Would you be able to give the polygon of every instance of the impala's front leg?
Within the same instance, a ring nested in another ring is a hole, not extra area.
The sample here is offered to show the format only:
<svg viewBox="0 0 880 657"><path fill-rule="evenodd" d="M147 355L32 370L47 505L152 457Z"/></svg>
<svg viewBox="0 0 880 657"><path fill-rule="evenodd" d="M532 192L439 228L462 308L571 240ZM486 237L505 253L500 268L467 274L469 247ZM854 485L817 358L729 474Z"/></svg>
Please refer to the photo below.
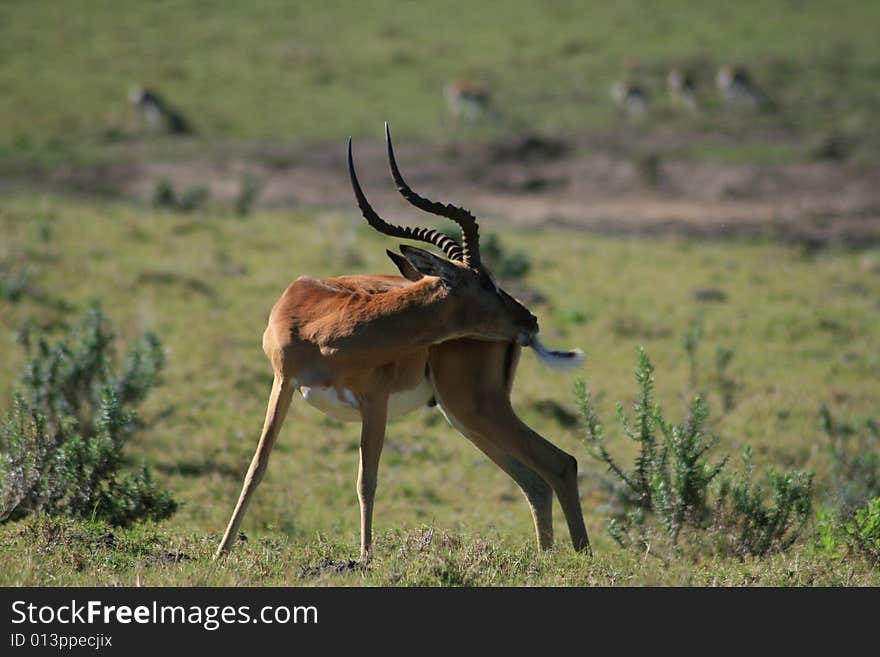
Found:
<svg viewBox="0 0 880 657"><path fill-rule="evenodd" d="M372 526L372 517L378 469L386 429L388 397L387 393L359 397L362 422L359 468L357 490L361 513L361 559L367 561L371 558Z"/></svg>
<svg viewBox="0 0 880 657"><path fill-rule="evenodd" d="M265 474L270 453L276 440L291 402L294 387L281 372L276 372L261 437L247 473L240 496L220 544L215 554L215 559L226 553L231 549L252 496L257 486Z"/></svg>

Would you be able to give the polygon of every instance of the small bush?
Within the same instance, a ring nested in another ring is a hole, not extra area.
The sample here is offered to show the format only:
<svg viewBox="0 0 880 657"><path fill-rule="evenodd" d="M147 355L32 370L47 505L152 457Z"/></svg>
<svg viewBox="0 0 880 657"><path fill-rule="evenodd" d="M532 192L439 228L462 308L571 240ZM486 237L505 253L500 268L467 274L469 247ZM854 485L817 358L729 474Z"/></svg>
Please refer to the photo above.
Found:
<svg viewBox="0 0 880 657"><path fill-rule="evenodd" d="M874 419L870 418L850 423L838 421L833 417L827 406L823 404L819 410L821 425L829 441L829 447L832 464L832 481L831 502L844 514L862 505L868 500L880 496L880 426Z"/></svg>
<svg viewBox="0 0 880 657"><path fill-rule="evenodd" d="M531 261L529 255L523 251L508 251L503 245L497 234L491 232L481 239L480 250L482 259L497 278L502 281L512 281L524 278L531 269ZM439 229L445 234L460 243L460 234L455 228L444 226Z"/></svg>
<svg viewBox="0 0 880 657"><path fill-rule="evenodd" d="M696 391L698 384L698 369L697 350L702 339L704 327L702 316L697 316L688 329L681 337L681 344L687 356L689 367L689 384L692 391Z"/></svg>
<svg viewBox="0 0 880 657"><path fill-rule="evenodd" d="M694 397L686 423L672 426L665 421L658 409L656 420L664 435L664 444L652 483L654 491L655 506L666 530L672 535L675 542L682 527L686 524L696 527L703 527L709 513L707 503L711 484L724 468L727 462L727 455L715 464L710 465L704 455L717 443L717 438L706 433L705 428L708 410L700 397Z"/></svg>
<svg viewBox="0 0 880 657"><path fill-rule="evenodd" d="M575 391L586 430L583 442L593 456L605 464L614 476L606 485L612 492L620 508L608 524L609 533L621 546L649 548L659 530L675 550L683 535L699 540L696 535L701 532L715 538L715 549L741 556L787 550L801 534L811 513L812 475L799 472L781 474L770 468L769 477L771 505L767 506L763 487L752 485L751 451L747 451L746 473L727 481L721 476L728 460L726 456L712 464L707 456L718 440L707 431L709 410L700 397L693 398L685 423L675 424L667 421L660 406L654 402L654 367L645 351L639 347L636 377L639 388L633 407L633 420L618 406L618 419L625 435L638 444L638 453L631 468L622 467L607 450L602 428L583 380L575 383Z"/></svg>
<svg viewBox="0 0 880 657"><path fill-rule="evenodd" d="M869 559L876 565L880 565L880 496L867 502L865 506L853 513L848 521L843 525L849 539L849 542L854 551Z"/></svg>
<svg viewBox="0 0 880 657"><path fill-rule="evenodd" d="M235 210L237 215L243 217L249 215L261 191L262 184L258 176L249 171L242 174L239 192L235 202Z"/></svg>
<svg viewBox="0 0 880 657"><path fill-rule="evenodd" d="M12 303L17 303L30 294L32 290L31 279L29 272L25 269L14 271L5 271L0 267L0 300Z"/></svg>
<svg viewBox="0 0 880 657"><path fill-rule="evenodd" d="M618 496L624 503L628 519L617 518L612 528L612 536L621 543L630 543L624 538L628 533L627 524L640 523L645 514L655 514L676 546L681 529L686 525L700 527L705 526L709 510L707 503L710 485L726 465L726 456L714 465L709 463L706 454L718 440L705 430L708 410L700 397L693 399L688 418L684 423L675 425L666 420L660 406L653 402L654 367L644 349L638 348L639 362L635 374L639 390L633 406L634 422L625 414L622 405L618 404L618 419L625 434L639 445L639 453L631 470L618 464L605 447L601 426L594 412L590 396L583 382L577 380L575 390L587 430L584 442L594 457L603 462L617 478Z"/></svg>
<svg viewBox="0 0 880 657"><path fill-rule="evenodd" d="M150 334L130 348L120 369L116 367L112 350L113 336L101 311L96 306L60 341L51 345L45 336L27 332L22 338L32 356L20 379L11 410L0 427L0 522L14 520L37 512L100 520L121 526L140 519L162 519L174 512L176 504L168 493L158 489L145 466L133 474L119 474L124 462L123 446L139 426L134 409L154 385L165 360L157 336Z"/></svg>
<svg viewBox="0 0 880 657"><path fill-rule="evenodd" d="M817 548L820 553L833 557L841 557L851 553L864 557L875 565L880 566L880 496L867 501L862 508L847 513L843 519L834 510L826 509L817 513Z"/></svg>
<svg viewBox="0 0 880 657"><path fill-rule="evenodd" d="M184 190L176 204L177 211L184 213L194 212L204 206L210 198L210 193L207 187L203 186L191 186Z"/></svg>
<svg viewBox="0 0 880 657"><path fill-rule="evenodd" d="M737 383L729 374L729 367L736 353L734 349L722 346L716 348L714 364L714 371L709 373L701 387L698 351L704 335L704 321L702 315L696 315L690 326L681 337L681 344L687 358L689 369L689 387L692 392L702 389L702 395L707 397L712 387L720 399L723 413L727 413L734 408Z"/></svg>
<svg viewBox="0 0 880 657"><path fill-rule="evenodd" d="M482 256L486 261L493 273L501 280L517 280L526 276L531 269L531 261L529 255L523 251L508 251L502 244L496 233L490 233L481 242L480 248Z"/></svg>
<svg viewBox="0 0 880 657"><path fill-rule="evenodd" d="M720 346L716 348L714 380L722 403L722 411L727 412L733 409L735 405L735 393L737 388L737 384L735 380L731 378L728 372L728 368L735 354L735 349Z"/></svg>
<svg viewBox="0 0 880 657"><path fill-rule="evenodd" d="M169 210L174 212L187 213L193 212L204 206L210 198L210 193L207 187L198 185L188 187L178 196L172 184L169 180L162 178L155 183L152 195L152 204L154 208Z"/></svg>
<svg viewBox="0 0 880 657"><path fill-rule="evenodd" d="M156 182L153 189L151 202L154 207L158 209L175 209L177 203L175 191L170 181L162 177Z"/></svg>
<svg viewBox="0 0 880 657"><path fill-rule="evenodd" d="M662 182L663 176L663 172L662 167L663 163L661 155L655 152L650 152L640 156L636 160L636 167L643 181L650 186L657 186Z"/></svg>
<svg viewBox="0 0 880 657"><path fill-rule="evenodd" d="M837 516L834 510L826 508L817 511L816 516L816 550L820 553L829 556L838 557L842 555L842 545L840 539L840 529Z"/></svg>
<svg viewBox="0 0 880 657"><path fill-rule="evenodd" d="M732 482L724 481L718 496L716 516L716 528L729 546L729 551L742 555L761 556L771 552L781 552L787 550L801 535L811 515L812 474L795 471L783 474L772 468L768 470L771 505L764 503L767 496L762 486L753 484L751 480L753 471L750 448L746 448L744 456L744 472Z"/></svg>

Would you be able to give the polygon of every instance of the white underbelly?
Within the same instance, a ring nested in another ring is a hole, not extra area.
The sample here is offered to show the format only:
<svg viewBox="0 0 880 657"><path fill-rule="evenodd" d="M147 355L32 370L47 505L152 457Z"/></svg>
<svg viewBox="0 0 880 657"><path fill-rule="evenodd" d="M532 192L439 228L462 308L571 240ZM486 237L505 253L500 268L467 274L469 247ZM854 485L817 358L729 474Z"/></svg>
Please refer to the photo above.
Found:
<svg viewBox="0 0 880 657"><path fill-rule="evenodd" d="M300 390L305 400L312 406L332 417L339 420L352 422L361 420L359 403L352 391L342 388L300 386ZM391 394L388 403L388 419L399 417L417 408L425 406L434 395L433 387L426 377L417 387Z"/></svg>

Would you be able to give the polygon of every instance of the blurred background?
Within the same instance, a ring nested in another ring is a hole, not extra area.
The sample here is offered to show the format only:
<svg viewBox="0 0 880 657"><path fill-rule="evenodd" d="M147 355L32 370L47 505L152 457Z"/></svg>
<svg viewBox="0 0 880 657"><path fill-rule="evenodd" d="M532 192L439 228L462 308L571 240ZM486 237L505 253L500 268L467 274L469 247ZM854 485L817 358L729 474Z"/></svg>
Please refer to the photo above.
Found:
<svg viewBox="0 0 880 657"><path fill-rule="evenodd" d="M20 562L34 543L25 530L3 530L0 553L9 583L134 583L144 550L154 555L152 583L296 583L319 558L357 554L356 430L296 402L243 528L251 538L236 575L208 569L208 557L227 520L257 440L272 375L259 344L269 309L289 282L302 274L397 273L383 252L396 244L366 227L352 199L344 159L349 135L364 190L378 211L391 222L444 227L399 199L388 176L382 122L389 121L403 174L421 195L469 207L480 219L485 258L503 283L538 315L547 344L585 349L587 362L577 374L550 373L524 354L513 400L524 420L579 460L585 517L598 554L618 554L606 522L627 512L586 439L571 382L581 375L606 426L608 448L625 462L638 450L613 420L616 403L631 407L638 344L649 352L656 368L656 399L676 422L687 416L693 394L708 400L715 459L730 453L732 469L747 446L757 467L814 472L813 508L850 509L880 494L876 421L880 402L880 3L865 1L487 1L482 2L119 0L57 2L8 0L0 4L0 391L0 412L13 408L12 394L47 356L37 345L96 331L82 313L99 303L114 336L115 364L137 379L149 353L165 354L154 392L144 397L125 470L148 464L156 483L181 503L173 515L138 548L68 542ZM638 560L610 562L605 571L533 561L531 519L513 483L428 410L392 423L383 459L375 523L386 556L369 575L347 572L352 583L440 583L454 570L453 583L738 583L739 567L726 561L695 576L687 564L657 572ZM807 573L779 563L756 567L754 581L839 584L835 570L815 561ZM440 570L406 570L426 524L450 530ZM121 354L149 331L158 339L134 366ZM488 555L472 537L486 536L514 552ZM810 539L800 539L798 557L808 562ZM860 582L878 582L865 561ZM58 364L77 350L57 350ZM557 509L558 540L566 541Z"/></svg>
<svg viewBox="0 0 880 657"><path fill-rule="evenodd" d="M801 239L858 241L877 205L873 168L879 159L877 9L871 2L693 3L469 2L249 2L233 8L213 1L174 2L96 2L67 4L9 2L0 9L0 122L0 166L8 187L23 183L148 200L162 177L206 188L214 200L234 201L247 174L257 204L349 202L340 160L347 135L356 137L366 169L382 169L376 145L386 119L400 144L413 144L415 157L404 157L415 181L433 181L487 213L541 226L548 219L612 230L641 230L673 223L685 230L758 234L768 225ZM850 229L823 225L829 216L855 219Z"/></svg>

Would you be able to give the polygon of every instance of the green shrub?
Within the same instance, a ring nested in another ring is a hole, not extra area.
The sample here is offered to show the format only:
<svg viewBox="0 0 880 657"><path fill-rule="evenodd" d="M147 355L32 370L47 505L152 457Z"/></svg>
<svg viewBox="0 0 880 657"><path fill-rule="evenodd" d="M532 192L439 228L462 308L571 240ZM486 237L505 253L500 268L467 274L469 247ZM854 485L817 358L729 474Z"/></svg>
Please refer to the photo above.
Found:
<svg viewBox="0 0 880 657"><path fill-rule="evenodd" d="M707 396L712 387L720 399L723 413L730 411L735 405L736 381L729 375L729 367L735 355L735 349L722 346L718 346L715 353L714 370L705 377L702 395ZM698 351L704 335L704 321L702 315L697 315L693 320L690 327L681 335L681 345L685 352L689 368L689 387L691 391L695 392L701 389L699 371L699 364Z"/></svg>
<svg viewBox="0 0 880 657"><path fill-rule="evenodd" d="M151 202L154 207L158 209L175 209L177 203L175 191L170 181L165 178L160 178L154 185Z"/></svg>
<svg viewBox="0 0 880 657"><path fill-rule="evenodd" d="M659 185L662 180L663 175L662 166L663 163L661 154L654 152L649 152L638 157L635 162L638 171L643 181L648 185L653 187Z"/></svg>
<svg viewBox="0 0 880 657"><path fill-rule="evenodd" d="M243 217L249 215L261 191L262 185L258 176L248 170L242 175L241 179L239 192L235 202L235 210L237 215Z"/></svg>
<svg viewBox="0 0 880 657"><path fill-rule="evenodd" d="M844 525L850 544L854 551L869 559L876 565L880 565L880 497L876 497L867 502L865 506L853 513L850 518Z"/></svg>
<svg viewBox="0 0 880 657"><path fill-rule="evenodd" d="M26 270L13 271L8 273L0 270L0 300L12 303L16 303L20 301L29 293L30 287L30 276Z"/></svg>
<svg viewBox="0 0 880 657"><path fill-rule="evenodd" d="M694 320L688 329L681 337L681 344L686 354L689 366L689 386L692 391L696 391L698 384L698 369L697 350L702 339L704 327L703 317L699 315Z"/></svg>
<svg viewBox="0 0 880 657"><path fill-rule="evenodd" d="M851 423L836 421L827 406L823 404L820 409L820 418L822 427L828 438L832 467L832 479L831 502L845 514L862 505L870 499L880 496L880 426L872 417Z"/></svg>
<svg viewBox="0 0 880 657"><path fill-rule="evenodd" d="M818 509L816 516L816 550L820 553L829 556L838 557L842 555L843 547L840 537L840 528L837 515L833 509L828 508Z"/></svg>
<svg viewBox="0 0 880 657"><path fill-rule="evenodd" d="M708 409L700 397L694 397L686 423L673 426L665 421L658 406L655 420L663 432L664 442L652 482L656 510L666 530L672 535L675 542L682 527L686 524L696 527L703 527L710 512L707 505L710 486L727 464L727 455L715 464L710 465L704 454L717 443L717 438L706 433L705 424L708 417Z"/></svg>
<svg viewBox="0 0 880 657"><path fill-rule="evenodd" d="M586 429L583 442L593 456L606 465L613 476L606 484L620 507L609 522L608 531L621 546L648 548L660 531L675 550L684 534L698 542L698 533L705 533L715 539L714 550L740 555L759 555L788 549L802 533L811 512L812 475L796 471L782 474L772 469L768 473L771 503L767 505L765 488L752 484L751 451L747 449L745 473L727 481L721 476L728 460L726 456L712 464L707 456L718 440L707 431L709 409L700 397L693 398L685 423L673 424L666 419L660 406L654 402L654 368L646 352L639 347L636 375L639 390L633 406L633 420L618 406L618 418L624 434L638 444L638 453L631 468L622 467L606 448L602 426L597 417L589 394L582 380L575 381L575 392Z"/></svg>
<svg viewBox="0 0 880 657"><path fill-rule="evenodd" d="M155 183L152 195L152 207L183 213L193 212L204 206L210 198L210 191L206 186L197 185L188 187L178 196L172 184L169 180L162 178Z"/></svg>
<svg viewBox="0 0 880 657"><path fill-rule="evenodd" d="M603 462L617 478L612 486L627 515L626 519L618 517L611 526L612 536L621 543L628 544L629 525L640 524L646 514L656 515L676 546L681 529L687 524L700 528L707 523L709 486L724 468L727 458L723 457L717 464L710 464L706 455L718 440L705 430L708 410L700 397L694 398L686 422L675 425L665 419L661 407L653 402L654 368L645 350L639 347L637 368L635 374L639 390L633 406L634 422L627 415L618 403L618 419L626 436L638 443L639 451L632 468L626 469L617 462L606 449L601 426L595 414L590 396L582 380L575 381L575 392L587 430L583 441L594 457Z"/></svg>
<svg viewBox="0 0 880 657"><path fill-rule="evenodd" d="M512 281L524 278L531 269L531 260L527 252L521 251L508 251L496 233L489 233L480 239L480 250L482 259L497 278L502 281ZM439 230L459 243L461 237L459 231L453 227L443 226Z"/></svg>
<svg viewBox="0 0 880 657"><path fill-rule="evenodd" d="M817 513L817 548L820 553L836 558L852 553L862 556L876 565L880 565L880 497L874 497L858 510L848 512L843 519L832 509L827 508Z"/></svg>
<svg viewBox="0 0 880 657"><path fill-rule="evenodd" d="M767 495L763 487L752 483L751 449L747 447L744 456L744 472L732 481L724 481L718 496L716 516L716 527L729 546L730 551L742 555L761 556L771 552L785 551L799 538L807 524L811 513L812 474L795 471L783 474L770 467L767 474L772 504L766 504Z"/></svg>
<svg viewBox="0 0 880 657"><path fill-rule="evenodd" d="M731 378L728 372L728 368L735 354L735 349L720 346L716 348L715 361L715 370L713 378L717 388L722 404L722 409L725 413L733 409L735 405L735 393L737 388L737 384L735 380Z"/></svg>
<svg viewBox="0 0 880 657"><path fill-rule="evenodd" d="M210 197L210 193L207 187L203 186L191 186L184 190L176 204L176 208L179 212L186 213L194 212L206 204Z"/></svg>
<svg viewBox="0 0 880 657"><path fill-rule="evenodd" d="M481 254L494 274L501 280L517 280L526 276L531 268L531 261L529 255L523 251L509 251L502 245L499 237L494 233L489 233L481 242L480 246Z"/></svg>
<svg viewBox="0 0 880 657"><path fill-rule="evenodd" d="M95 306L87 311L79 325L70 330L62 340L52 345L45 336L26 332L21 338L32 356L22 375L9 412L0 426L0 521L15 520L37 512L106 521L119 526L145 518L162 519L173 513L177 505L168 493L157 489L145 465L136 473L120 474L124 461L124 444L139 427L134 409L155 384L165 359L157 336L150 334L129 349L121 368L117 368L112 350L113 336L101 311Z"/></svg>

